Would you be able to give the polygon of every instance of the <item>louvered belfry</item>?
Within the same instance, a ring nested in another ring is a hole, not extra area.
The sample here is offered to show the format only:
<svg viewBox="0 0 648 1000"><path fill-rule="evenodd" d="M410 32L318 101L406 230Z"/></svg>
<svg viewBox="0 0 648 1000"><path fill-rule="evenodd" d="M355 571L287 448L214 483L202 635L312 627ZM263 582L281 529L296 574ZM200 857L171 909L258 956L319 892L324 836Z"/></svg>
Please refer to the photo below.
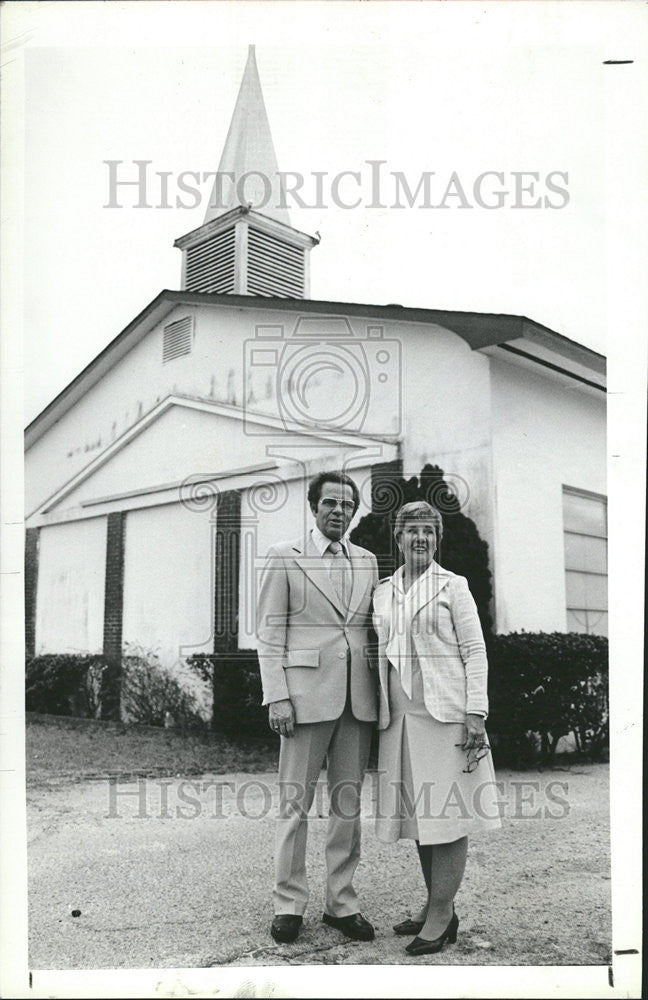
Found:
<svg viewBox="0 0 648 1000"><path fill-rule="evenodd" d="M186 291L242 294L284 298L307 298L309 294L309 253L318 240L291 227L255 60L254 46L250 46L247 63L218 169L219 179L215 182L203 225L175 241L175 245L183 252L182 287Z"/></svg>

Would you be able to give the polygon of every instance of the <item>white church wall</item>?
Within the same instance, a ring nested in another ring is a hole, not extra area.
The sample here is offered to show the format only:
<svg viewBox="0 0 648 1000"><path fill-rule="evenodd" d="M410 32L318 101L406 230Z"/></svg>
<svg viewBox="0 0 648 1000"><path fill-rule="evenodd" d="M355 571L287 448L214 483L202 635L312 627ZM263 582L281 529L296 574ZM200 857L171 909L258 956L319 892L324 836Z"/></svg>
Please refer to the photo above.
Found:
<svg viewBox="0 0 648 1000"><path fill-rule="evenodd" d="M124 575L123 642L156 651L163 666L174 668L174 674L202 696L202 687L182 663L183 658L195 652L211 652L213 645L213 591L215 519L210 511L197 512L178 503L127 512L125 528Z"/></svg>
<svg viewBox="0 0 648 1000"><path fill-rule="evenodd" d="M322 431L326 428L370 435L390 435L398 432L395 420L398 389L400 339L393 331L398 324L368 316L348 318L295 310L264 310L262 299L254 309L234 310L202 310L196 320L196 351L201 353L201 377L209 380L207 390L217 398L273 416L282 415L297 421L312 420ZM305 398L300 398L300 386L306 389ZM307 384L300 380L307 375Z"/></svg>
<svg viewBox="0 0 648 1000"><path fill-rule="evenodd" d="M577 387L569 388L548 377L492 358L491 379L496 532L494 552L494 577L496 600L496 627L499 633L520 630L566 631L566 611L562 495L563 485L606 495L606 441L605 400L602 393L595 397Z"/></svg>
<svg viewBox="0 0 648 1000"><path fill-rule="evenodd" d="M490 380L488 359L472 350L456 335L440 327L408 325L403 332L403 410L405 417L403 461L406 476L418 474L426 463L439 465L444 471L448 483L453 487L465 513L475 521L481 536L491 547L493 542L493 492L491 446Z"/></svg>
<svg viewBox="0 0 648 1000"><path fill-rule="evenodd" d="M41 529L39 538L38 591L36 607L36 653L101 653L103 649L104 597L106 546L106 517L98 517L68 524L52 525Z"/></svg>

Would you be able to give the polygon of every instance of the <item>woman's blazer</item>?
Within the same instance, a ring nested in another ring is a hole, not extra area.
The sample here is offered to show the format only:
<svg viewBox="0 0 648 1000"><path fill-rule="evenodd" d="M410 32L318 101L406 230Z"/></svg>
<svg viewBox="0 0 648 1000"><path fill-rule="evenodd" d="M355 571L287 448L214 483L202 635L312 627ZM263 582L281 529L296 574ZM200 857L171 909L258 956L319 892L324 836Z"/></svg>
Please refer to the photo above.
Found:
<svg viewBox="0 0 648 1000"><path fill-rule="evenodd" d="M411 640L422 672L425 705L432 716L442 722L464 722L468 713L488 715L486 650L476 606L465 578L448 571L434 562L431 568L431 584L419 591L419 604L414 606L411 621ZM394 576L378 583L373 596L373 620L378 639L378 655L380 698L378 729L385 729L389 724L388 676L389 666L385 650L388 641L394 595Z"/></svg>

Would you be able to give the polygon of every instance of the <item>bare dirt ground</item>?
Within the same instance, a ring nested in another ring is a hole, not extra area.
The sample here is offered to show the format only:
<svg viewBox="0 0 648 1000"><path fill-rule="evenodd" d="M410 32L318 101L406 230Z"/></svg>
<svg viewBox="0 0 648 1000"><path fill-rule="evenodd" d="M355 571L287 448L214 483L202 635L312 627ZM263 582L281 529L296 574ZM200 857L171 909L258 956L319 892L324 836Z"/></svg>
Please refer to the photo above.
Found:
<svg viewBox="0 0 648 1000"><path fill-rule="evenodd" d="M413 843L383 844L375 839L372 820L373 780L368 774L363 797L363 855L356 879L363 912L377 927L374 943L352 943L321 923L324 893L325 792L317 796L310 819L308 857L312 898L297 943L279 946L270 937L274 805L277 795L271 748L221 748L219 759L185 743L180 753L175 734L130 734L127 754L118 728L45 725L33 721L28 728L29 787L30 965L34 969L143 968L205 968L222 966L341 965L597 965L611 962L608 765L575 763L550 770L512 771L497 768L503 824L501 832L472 838L466 875L456 903L460 922L458 942L434 956L410 959L390 927L422 902L421 879ZM128 779L114 785L107 776L119 773ZM228 760L240 761L241 767L223 770Z"/></svg>

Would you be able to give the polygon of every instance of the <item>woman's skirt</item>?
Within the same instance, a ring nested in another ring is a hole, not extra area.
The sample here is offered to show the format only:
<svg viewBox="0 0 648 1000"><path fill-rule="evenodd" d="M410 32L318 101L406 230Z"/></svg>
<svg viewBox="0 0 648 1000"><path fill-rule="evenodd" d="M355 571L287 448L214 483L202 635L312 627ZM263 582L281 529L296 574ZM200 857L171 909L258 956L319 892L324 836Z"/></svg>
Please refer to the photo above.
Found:
<svg viewBox="0 0 648 1000"><path fill-rule="evenodd" d="M461 723L442 723L431 716L424 704L422 675L417 663L412 672L412 700L403 691L398 672L390 665L389 678L390 726L380 732L376 812L376 835L386 842L410 837L425 845L451 842L478 831L498 829L501 825L495 777L490 752L474 766L474 755L468 756L461 746L465 740L465 726Z"/></svg>

